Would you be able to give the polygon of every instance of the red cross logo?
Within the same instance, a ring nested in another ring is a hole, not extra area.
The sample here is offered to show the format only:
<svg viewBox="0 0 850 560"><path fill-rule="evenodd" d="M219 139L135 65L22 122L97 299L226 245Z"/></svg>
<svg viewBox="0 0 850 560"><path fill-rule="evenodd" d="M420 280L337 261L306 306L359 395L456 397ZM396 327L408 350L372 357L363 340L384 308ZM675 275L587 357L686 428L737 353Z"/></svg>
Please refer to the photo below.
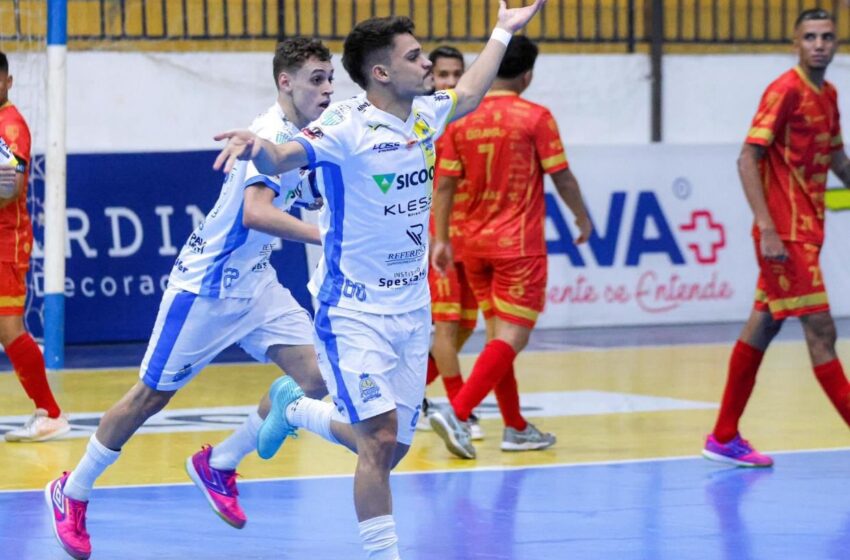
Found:
<svg viewBox="0 0 850 560"><path fill-rule="evenodd" d="M719 250L725 247L725 229L723 225L714 221L711 212L707 210L696 210L692 212L690 222L679 226L680 231L694 233L692 240L687 243L687 247L691 250L699 264L712 264L716 263Z"/></svg>

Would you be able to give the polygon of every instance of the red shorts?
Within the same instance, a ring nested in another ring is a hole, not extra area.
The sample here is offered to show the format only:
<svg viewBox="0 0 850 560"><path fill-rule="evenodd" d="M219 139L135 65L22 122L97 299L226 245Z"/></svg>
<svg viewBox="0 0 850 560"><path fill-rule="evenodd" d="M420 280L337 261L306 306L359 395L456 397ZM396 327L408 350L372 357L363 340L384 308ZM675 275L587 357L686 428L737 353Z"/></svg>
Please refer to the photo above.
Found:
<svg viewBox="0 0 850 560"><path fill-rule="evenodd" d="M28 266L21 266L12 262L0 262L0 315L7 316L23 316L26 297L26 277Z"/></svg>
<svg viewBox="0 0 850 560"><path fill-rule="evenodd" d="M429 269L429 284L431 292L432 308L432 319L436 322L458 322L461 328L472 329L476 326L478 311L478 303L468 282L463 263L457 262L448 269L445 276L441 276L434 268Z"/></svg>
<svg viewBox="0 0 850 560"><path fill-rule="evenodd" d="M760 269L755 298L754 309L763 312L770 312L774 319L778 320L793 316L799 316L828 311L829 306L819 262L820 246L808 243L784 242L789 256L785 261L767 260L763 258L758 241L756 241L756 252Z"/></svg>
<svg viewBox="0 0 850 560"><path fill-rule="evenodd" d="M511 323L533 328L539 315L544 309L547 278L547 256L491 258L466 255L464 262L468 279L484 315L488 319L494 316Z"/></svg>

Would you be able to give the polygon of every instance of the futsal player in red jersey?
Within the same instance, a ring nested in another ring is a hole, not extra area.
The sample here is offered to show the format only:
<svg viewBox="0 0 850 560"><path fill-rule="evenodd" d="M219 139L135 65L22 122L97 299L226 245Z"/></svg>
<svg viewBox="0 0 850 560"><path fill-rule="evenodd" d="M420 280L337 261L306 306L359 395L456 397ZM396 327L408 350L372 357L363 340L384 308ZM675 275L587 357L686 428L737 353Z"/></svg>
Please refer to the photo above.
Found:
<svg viewBox="0 0 850 560"><path fill-rule="evenodd" d="M593 230L575 176L570 171L556 123L548 109L519 97L530 84L538 49L526 36L516 36L510 43L493 86L478 109L455 123L445 136L444 162L454 162L442 170L444 176L435 192L434 210L436 234L431 263L442 274L452 265L449 223L453 195L460 181L468 194L466 214L460 228L464 240L463 266L488 325L488 341L461 390L450 401L460 425L438 409L431 417L432 426L443 437L449 450L463 458L475 457L466 424L473 409L493 389L506 425L501 446L506 452L544 449L556 443L553 434L543 433L522 417L513 363L516 356L527 344L529 336L544 305L547 276L546 242L544 236L545 202L542 176L549 173L561 198L575 215L579 233L576 243L585 242Z"/></svg>
<svg viewBox="0 0 850 560"><path fill-rule="evenodd" d="M33 242L33 235L27 204L28 175L31 162L31 136L25 119L7 97L13 81L6 55L0 51L0 136L5 144L2 155L5 162L11 154L16 162L13 167L8 165L0 166L0 225L0 341L28 397L34 402L36 410L23 427L6 432L5 439L10 442L39 442L55 438L70 431L68 420L61 412L48 384L42 352L24 326L23 318L26 296L26 279Z"/></svg>
<svg viewBox="0 0 850 560"><path fill-rule="evenodd" d="M819 257L824 238L824 196L828 170L832 170L846 185L850 185L850 161L845 153L841 134L836 89L823 78L838 46L832 14L820 8L802 11L795 24L795 45L799 55L799 65L783 74L766 88L738 161L739 172L745 193L754 215L753 237L760 271L753 310L731 354L727 380L717 421L712 433L708 435L703 453L706 458L740 466L769 467L774 463L771 458L759 452L739 434L738 424L752 391L763 354L787 317L800 317L816 378L844 421L850 425L850 388L835 350L836 333L819 264Z"/></svg>
<svg viewBox="0 0 850 560"><path fill-rule="evenodd" d="M463 269L462 260L462 238L459 234L459 222L464 219L467 196L461 185L455 192L449 228L455 264L443 276L431 268L428 277L432 301L432 319L434 323L434 338L428 363L427 385L441 377L448 397L453 398L463 386L458 353L473 332L477 321L478 305ZM454 88L465 70L465 63L462 53L453 47L445 45L435 48L428 56L433 64L432 70L437 91ZM448 160L441 155L445 152L446 136L441 136L436 143L435 187L446 169L457 169L457 162ZM430 430L429 416L434 407L426 397L416 428ZM473 414L469 423L472 440L483 439L483 431ZM430 236L434 236L433 215L430 224ZM452 131L453 123L447 127L447 131Z"/></svg>

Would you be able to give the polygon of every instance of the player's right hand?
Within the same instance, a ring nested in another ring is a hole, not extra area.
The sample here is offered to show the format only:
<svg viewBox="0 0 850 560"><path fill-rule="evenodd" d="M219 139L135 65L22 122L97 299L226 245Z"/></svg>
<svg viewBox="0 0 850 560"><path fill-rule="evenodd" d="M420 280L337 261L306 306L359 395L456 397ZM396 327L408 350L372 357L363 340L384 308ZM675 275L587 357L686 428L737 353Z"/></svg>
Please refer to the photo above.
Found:
<svg viewBox="0 0 850 560"><path fill-rule="evenodd" d="M788 255L787 249L777 233L775 229L765 229L760 231L760 249L763 257L767 260L783 261L787 259Z"/></svg>
<svg viewBox="0 0 850 560"><path fill-rule="evenodd" d="M593 230L593 226L589 216L586 215L581 218L574 220L579 231L579 234L573 243L577 245L582 244L588 241Z"/></svg>
<svg viewBox="0 0 850 560"><path fill-rule="evenodd" d="M435 241L431 249L431 265L441 276L445 276L449 266L451 266L453 259L451 244L446 242Z"/></svg>
<svg viewBox="0 0 850 560"><path fill-rule="evenodd" d="M215 160L213 167L216 171L223 168L223 173L229 173L238 160L246 160L254 158L259 152L261 144L258 137L254 134L247 130L231 130L214 136L215 141L227 140L227 143Z"/></svg>

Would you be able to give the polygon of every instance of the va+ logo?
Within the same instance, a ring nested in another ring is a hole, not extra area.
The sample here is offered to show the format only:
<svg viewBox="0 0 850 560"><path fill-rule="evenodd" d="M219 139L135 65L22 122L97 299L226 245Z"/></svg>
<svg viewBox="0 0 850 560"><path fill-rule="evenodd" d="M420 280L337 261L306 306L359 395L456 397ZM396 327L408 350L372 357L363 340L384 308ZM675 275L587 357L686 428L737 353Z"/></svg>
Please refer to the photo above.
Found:
<svg viewBox="0 0 850 560"><path fill-rule="evenodd" d="M705 209L693 210L683 223L672 226L655 193L651 191L638 191L631 228L628 232L622 233L627 199L636 193L617 192L611 194L606 221L593 220L594 230L588 242L588 247L597 265L601 267L614 267L617 249L621 242L621 236L625 235L626 252L624 266L639 266L642 256L655 254L666 255L673 265L686 265L684 249L691 253L694 261L702 265L715 264L726 243L725 229L722 223L718 222L710 211ZM557 239L547 241L547 250L550 255L565 254L574 267L587 267L585 259L573 242L574 237L554 196L546 192L546 213L557 234Z"/></svg>

